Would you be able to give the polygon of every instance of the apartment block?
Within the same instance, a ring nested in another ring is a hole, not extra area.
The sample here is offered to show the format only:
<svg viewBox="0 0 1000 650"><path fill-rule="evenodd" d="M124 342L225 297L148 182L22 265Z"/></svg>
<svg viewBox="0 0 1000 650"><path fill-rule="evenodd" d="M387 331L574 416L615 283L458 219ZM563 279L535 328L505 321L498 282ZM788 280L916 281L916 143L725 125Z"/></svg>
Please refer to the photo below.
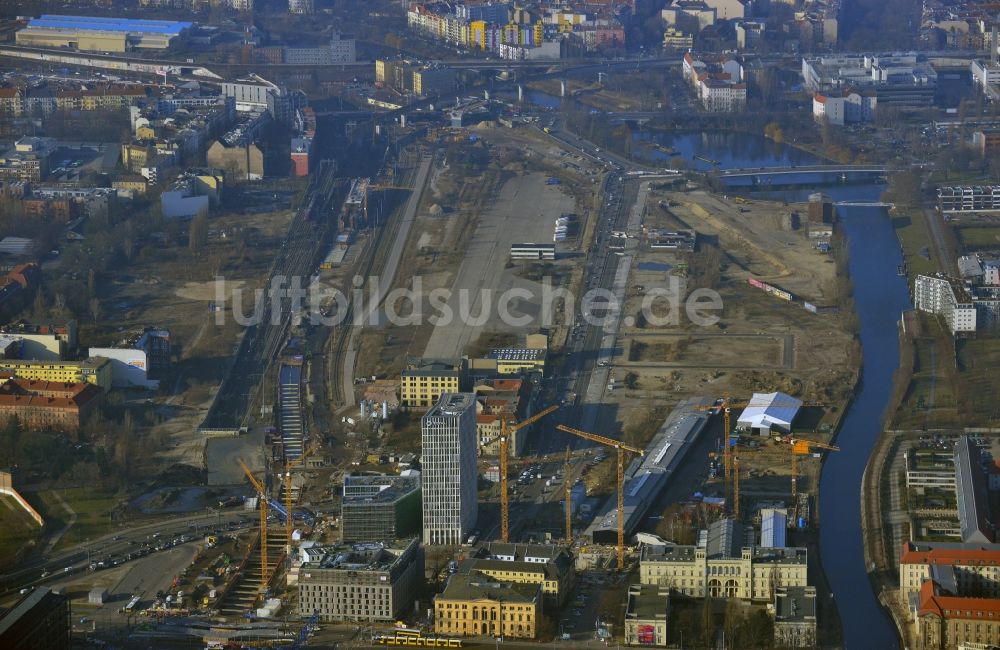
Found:
<svg viewBox="0 0 1000 650"><path fill-rule="evenodd" d="M460 359L437 359L409 358L401 374L400 385L400 405L404 408L428 408L436 404L441 395L448 393L455 393L461 390L465 366L464 361Z"/></svg>

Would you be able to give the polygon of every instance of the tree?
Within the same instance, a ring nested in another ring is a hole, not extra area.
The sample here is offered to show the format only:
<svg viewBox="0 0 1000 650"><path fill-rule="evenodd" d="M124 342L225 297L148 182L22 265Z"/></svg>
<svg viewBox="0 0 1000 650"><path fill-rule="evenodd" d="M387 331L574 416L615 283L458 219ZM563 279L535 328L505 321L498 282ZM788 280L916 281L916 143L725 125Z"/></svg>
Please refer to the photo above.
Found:
<svg viewBox="0 0 1000 650"><path fill-rule="evenodd" d="M6 424L0 432L0 454L2 454L2 464L5 466L16 465L19 457L20 443L22 429L20 421L17 415L11 415L7 420Z"/></svg>
<svg viewBox="0 0 1000 650"><path fill-rule="evenodd" d="M710 647L713 643L715 635L715 621L713 599L706 596L701 615L702 638L705 645Z"/></svg>
<svg viewBox="0 0 1000 650"><path fill-rule="evenodd" d="M100 302L95 296L89 300L88 306L90 315L91 315L95 324L97 322L100 316L101 312L101 307Z"/></svg>
<svg viewBox="0 0 1000 650"><path fill-rule="evenodd" d="M192 219L189 230L189 250L193 253L199 253L207 243L208 235L208 223L207 214L203 211L201 211Z"/></svg>

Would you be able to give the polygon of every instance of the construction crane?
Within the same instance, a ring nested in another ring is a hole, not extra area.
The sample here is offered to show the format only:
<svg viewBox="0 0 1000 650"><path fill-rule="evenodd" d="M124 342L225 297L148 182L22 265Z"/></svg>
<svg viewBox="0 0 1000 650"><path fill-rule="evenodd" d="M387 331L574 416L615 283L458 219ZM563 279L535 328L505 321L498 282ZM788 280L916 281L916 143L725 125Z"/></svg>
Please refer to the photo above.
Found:
<svg viewBox="0 0 1000 650"><path fill-rule="evenodd" d="M285 471L283 472L286 513L286 553L290 554L292 546L292 541L294 522L292 488L292 477L291 472L293 468L302 464L307 457L316 451L317 447L313 446L304 452L298 459L290 462L286 455Z"/></svg>
<svg viewBox="0 0 1000 650"><path fill-rule="evenodd" d="M740 497L739 478L740 474L739 463L739 458L737 454L733 461L734 465L733 482L733 491L732 512L735 518L739 521L740 513Z"/></svg>
<svg viewBox="0 0 1000 650"><path fill-rule="evenodd" d="M482 448L488 446L499 440L500 444L499 455L500 490L501 506L501 540L506 544L509 540L509 499L508 484L509 444L510 436L515 432L531 424L558 409L559 405L553 405L515 424L509 424L508 414L501 414L500 420L501 424L501 431L498 435L486 442L481 443Z"/></svg>
<svg viewBox="0 0 1000 650"><path fill-rule="evenodd" d="M267 542L268 512L268 498L264 485L254 477L250 469L242 459L237 459L245 474L254 488L258 492L258 496L260 519L260 548L261 574L260 593L266 591L269 580L269 572Z"/></svg>
<svg viewBox="0 0 1000 650"><path fill-rule="evenodd" d="M746 408L757 406L773 406L782 407L784 403L780 401L764 403L754 403L753 398L747 399L733 399L726 395L716 404L708 406L700 406L695 410L714 411L722 410L724 417L723 453L724 475L724 482L723 495L728 498L731 485L733 481L734 459L733 447L730 438L732 431L731 415L733 407ZM786 402L788 406L801 407L826 406L825 404L795 400ZM734 493L734 501L738 499Z"/></svg>
<svg viewBox="0 0 1000 650"><path fill-rule="evenodd" d="M617 449L617 557L619 569L625 569L624 552L624 452L636 453L643 457L645 451L628 445L623 442L599 435L576 429L560 424L556 428L567 433Z"/></svg>
<svg viewBox="0 0 1000 650"><path fill-rule="evenodd" d="M797 497L798 456L810 455L813 449L822 449L830 451L840 451L839 446L789 436L780 441L792 444L791 465L791 494L793 503Z"/></svg>
<svg viewBox="0 0 1000 650"><path fill-rule="evenodd" d="M572 530L572 505L571 501L572 497L571 492L572 484L571 471L572 473L571 456L571 449L569 444L566 449L566 453L564 467L564 488L565 510L565 539L567 544L571 545L573 541Z"/></svg>

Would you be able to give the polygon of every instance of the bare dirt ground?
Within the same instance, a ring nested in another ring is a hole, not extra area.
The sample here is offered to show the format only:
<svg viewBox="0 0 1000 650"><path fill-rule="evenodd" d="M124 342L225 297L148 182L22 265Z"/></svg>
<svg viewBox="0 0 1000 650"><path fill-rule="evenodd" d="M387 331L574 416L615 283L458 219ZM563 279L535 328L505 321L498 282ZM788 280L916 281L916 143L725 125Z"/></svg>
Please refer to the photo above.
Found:
<svg viewBox="0 0 1000 650"><path fill-rule="evenodd" d="M196 430L209 406L242 330L227 310L220 325L209 304L228 302L234 291L243 291L243 313L252 311L252 290L262 285L270 265L271 253L284 236L292 215L290 211L247 215L228 213L214 214L209 218L209 241L202 251L194 253L182 244L165 246L131 263L126 271L130 277L116 283L103 301L105 312L103 319L114 318L121 331L151 325L169 329L176 359L174 366L162 376L159 394L153 398L155 414L143 433L158 450L154 458L145 459L160 468L179 463L202 467L204 439ZM215 277L223 278L218 286Z"/></svg>

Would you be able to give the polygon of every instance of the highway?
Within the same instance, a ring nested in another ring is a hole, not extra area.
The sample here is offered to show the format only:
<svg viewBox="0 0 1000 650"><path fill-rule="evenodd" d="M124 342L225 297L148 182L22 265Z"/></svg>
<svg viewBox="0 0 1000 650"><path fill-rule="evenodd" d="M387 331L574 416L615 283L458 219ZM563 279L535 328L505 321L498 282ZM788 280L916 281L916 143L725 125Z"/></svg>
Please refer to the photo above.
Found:
<svg viewBox="0 0 1000 650"><path fill-rule="evenodd" d="M157 522L137 525L124 531L110 534L59 552L47 558L33 558L23 563L16 569L0 575L0 596L7 596L27 587L50 583L70 575L86 572L91 562L105 561L108 566L114 566L156 553L156 546L164 546L160 550L166 550L184 542L173 542L186 536L190 542L196 537L202 537L210 531L235 531L253 527L257 522L256 513L233 508L227 511L216 511L205 514L186 514ZM141 549L144 542L149 544L148 551Z"/></svg>

